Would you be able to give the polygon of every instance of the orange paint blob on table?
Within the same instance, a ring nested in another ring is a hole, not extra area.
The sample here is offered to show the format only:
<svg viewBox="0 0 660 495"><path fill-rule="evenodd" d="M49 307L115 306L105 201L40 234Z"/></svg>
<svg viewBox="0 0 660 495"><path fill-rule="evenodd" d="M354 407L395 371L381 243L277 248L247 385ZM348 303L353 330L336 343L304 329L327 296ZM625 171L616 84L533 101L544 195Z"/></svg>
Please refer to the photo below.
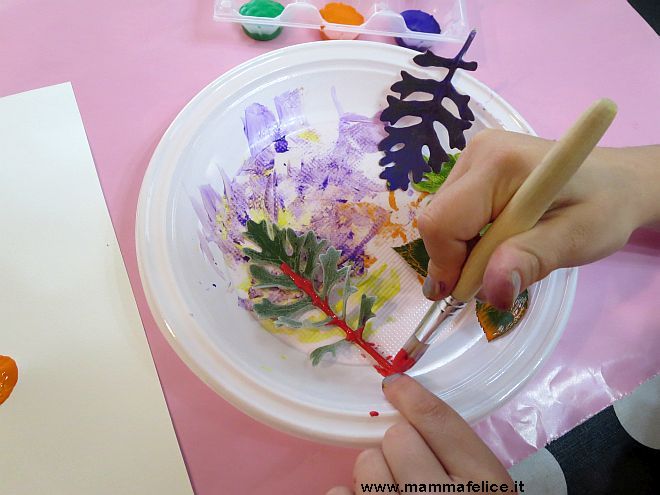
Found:
<svg viewBox="0 0 660 495"><path fill-rule="evenodd" d="M352 6L339 2L332 2L325 5L319 12L325 21L336 24L355 25L360 25L364 23L364 17ZM321 27L321 37L324 39L333 39L335 36L328 35Z"/></svg>
<svg viewBox="0 0 660 495"><path fill-rule="evenodd" d="M11 358L7 356L0 355L0 404L2 404L11 394L18 380L18 368L15 361Z"/></svg>

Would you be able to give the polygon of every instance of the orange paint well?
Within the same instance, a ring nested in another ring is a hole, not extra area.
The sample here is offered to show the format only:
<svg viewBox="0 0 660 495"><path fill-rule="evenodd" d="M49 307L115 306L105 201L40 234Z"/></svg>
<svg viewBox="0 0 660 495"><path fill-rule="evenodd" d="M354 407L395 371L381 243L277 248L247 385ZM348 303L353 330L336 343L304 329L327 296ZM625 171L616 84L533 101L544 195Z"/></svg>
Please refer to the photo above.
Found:
<svg viewBox="0 0 660 495"><path fill-rule="evenodd" d="M325 5L320 11L320 13L324 20L330 23L336 24L353 25L360 25L364 23L364 17L352 6L339 2L332 2ZM323 26L322 25L320 34L322 39L327 40L336 38L335 36L326 34Z"/></svg>
<svg viewBox="0 0 660 495"><path fill-rule="evenodd" d="M9 398L18 380L18 368L16 362L11 357L0 355L0 405Z"/></svg>
<svg viewBox="0 0 660 495"><path fill-rule="evenodd" d="M352 6L339 2L332 2L325 5L320 11L320 13L323 19L331 23L353 25L361 25L364 21L364 17Z"/></svg>

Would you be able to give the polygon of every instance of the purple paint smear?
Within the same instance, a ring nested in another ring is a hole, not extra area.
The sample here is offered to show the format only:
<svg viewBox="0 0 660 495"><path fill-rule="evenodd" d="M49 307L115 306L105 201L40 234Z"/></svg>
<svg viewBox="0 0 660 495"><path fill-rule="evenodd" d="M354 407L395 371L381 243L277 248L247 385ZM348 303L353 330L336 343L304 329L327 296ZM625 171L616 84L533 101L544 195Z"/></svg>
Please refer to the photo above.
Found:
<svg viewBox="0 0 660 495"><path fill-rule="evenodd" d="M249 144L251 155L255 156L272 143L282 137L277 120L271 111L266 106L256 103L246 107L243 122L244 132Z"/></svg>
<svg viewBox="0 0 660 495"><path fill-rule="evenodd" d="M286 92L274 98L274 101L279 121L280 135L283 136L293 131L297 131L308 127L308 123L303 113L303 95L302 87L294 90Z"/></svg>
<svg viewBox="0 0 660 495"><path fill-rule="evenodd" d="M210 184L200 187L200 201L194 201L194 206L201 224L202 239L218 246L228 262L239 264L245 261L241 249L244 241L243 234L250 210L262 211L271 222L276 222L280 213L285 211L296 218L311 214L309 226L343 253L343 261L351 260L359 272L364 270L364 248L389 218L388 211L373 204L368 206L359 203L369 200L385 189L382 181L368 178L358 167L365 153L377 152L379 143L384 137L383 125L377 119L343 112L334 92L333 96L339 116L337 139L329 148L298 137L294 133L311 129L303 113L302 89L298 88L281 94L274 99L277 117L265 105L258 103L250 104L245 110L243 126L250 150L250 156L231 180L221 169L224 190L221 195ZM284 154L293 149L301 151L300 167L275 168L275 154ZM207 246L203 248L207 258L211 253Z"/></svg>
<svg viewBox="0 0 660 495"><path fill-rule="evenodd" d="M251 154L253 157L258 155L272 144L276 144L275 148L276 152L281 153L286 152L289 147L285 137L288 133L306 128L308 124L306 119L302 112L302 89L298 88L284 93L274 98L275 105L278 117L276 118L269 108L259 103L250 104L245 110L243 121L244 132L247 139Z"/></svg>
<svg viewBox="0 0 660 495"><path fill-rule="evenodd" d="M304 159L299 170L291 171L290 175L298 185L298 191L304 201L306 195L316 192L321 189L325 190L332 185L336 186L342 193L341 199L358 202L367 196L371 196L383 190L383 184L371 180L361 171L356 169L356 165L366 153L376 152L378 141L381 137L377 124L370 120L360 120L367 118L350 114L346 114L339 118L338 137L333 148L328 153L317 155L312 155Z"/></svg>

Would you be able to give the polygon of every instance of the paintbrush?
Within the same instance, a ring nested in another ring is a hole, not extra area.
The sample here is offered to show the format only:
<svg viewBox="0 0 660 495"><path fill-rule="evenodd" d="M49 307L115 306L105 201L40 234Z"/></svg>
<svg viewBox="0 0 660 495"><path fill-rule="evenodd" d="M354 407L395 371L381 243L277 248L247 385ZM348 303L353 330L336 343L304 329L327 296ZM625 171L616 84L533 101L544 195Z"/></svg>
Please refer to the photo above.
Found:
<svg viewBox="0 0 660 495"><path fill-rule="evenodd" d="M617 110L616 104L608 99L601 99L592 104L579 118L563 137L556 142L512 197L502 212L495 220L470 253L463 267L458 281L451 294L444 299L433 303L413 334L394 358L392 372L405 372L414 365L449 324L453 318L479 291L488 261L495 249L505 240L532 228L548 209L560 191L585 160L604 134L615 117Z"/></svg>

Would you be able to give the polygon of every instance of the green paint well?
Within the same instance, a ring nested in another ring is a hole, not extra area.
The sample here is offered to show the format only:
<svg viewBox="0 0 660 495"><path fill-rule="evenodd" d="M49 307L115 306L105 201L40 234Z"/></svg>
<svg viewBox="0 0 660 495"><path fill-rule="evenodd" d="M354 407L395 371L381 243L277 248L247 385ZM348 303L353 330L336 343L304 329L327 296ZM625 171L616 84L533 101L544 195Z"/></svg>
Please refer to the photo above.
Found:
<svg viewBox="0 0 660 495"><path fill-rule="evenodd" d="M239 10L240 15L252 17L277 18L284 10L284 6L278 2L271 0L251 0L243 5ZM253 24L243 24L243 30L247 36L258 41L269 41L279 36L282 31L282 27Z"/></svg>

